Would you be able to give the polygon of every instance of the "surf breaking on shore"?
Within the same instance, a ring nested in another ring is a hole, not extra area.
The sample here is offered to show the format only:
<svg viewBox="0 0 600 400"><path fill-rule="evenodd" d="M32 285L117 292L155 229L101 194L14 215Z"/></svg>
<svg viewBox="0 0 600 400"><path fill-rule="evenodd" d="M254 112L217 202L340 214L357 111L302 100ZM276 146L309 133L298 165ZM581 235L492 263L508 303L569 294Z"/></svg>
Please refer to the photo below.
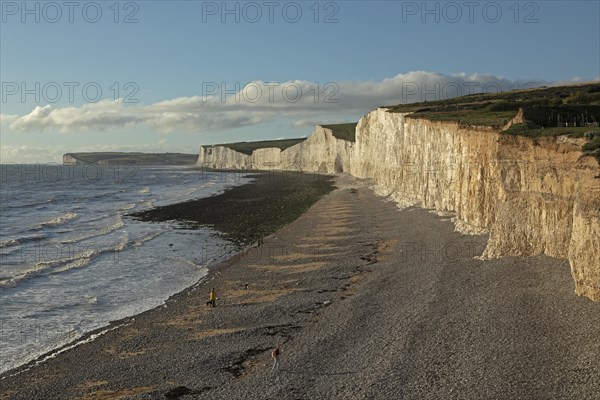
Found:
<svg viewBox="0 0 600 400"><path fill-rule="evenodd" d="M207 265L224 254L221 249L227 242L220 239L209 229L187 231L168 224L141 223L125 217L125 213L143 210L154 204L167 204L219 193L227 188L248 181L237 174L217 173L200 173L193 167L142 166L128 182L116 182L108 172L93 180L58 182L4 174L10 166L2 164L4 180L0 197L0 213L2 217L0 248L1 267L0 276L0 373L17 367L74 341L90 332L106 326L112 321L136 314L161 304L170 296L193 284L205 274ZM194 249L197 242L204 242L200 259ZM87 166L72 166L69 170L82 172Z"/></svg>

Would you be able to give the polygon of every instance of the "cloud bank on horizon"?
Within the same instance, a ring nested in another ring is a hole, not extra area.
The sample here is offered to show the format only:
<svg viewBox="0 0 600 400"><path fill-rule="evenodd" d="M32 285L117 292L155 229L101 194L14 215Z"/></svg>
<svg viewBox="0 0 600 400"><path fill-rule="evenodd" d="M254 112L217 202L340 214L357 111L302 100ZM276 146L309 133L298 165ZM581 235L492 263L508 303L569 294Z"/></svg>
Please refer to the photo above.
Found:
<svg viewBox="0 0 600 400"><path fill-rule="evenodd" d="M433 72L414 71L377 81L347 81L320 83L303 81L273 82L253 81L246 84L207 82L202 86L203 94L187 97L180 97L148 104L129 104L121 99L117 101L106 100L75 106L62 107L49 104L37 106L28 114L20 115L0 114L0 123L11 132L104 132L139 127L162 133L181 132L198 133L219 131L263 124L282 117L289 120L292 128L316 125L320 123L347 122L380 106L443 99L474 93L506 91L548 85L581 82L580 78L550 83L539 81L514 81L490 74L478 74L468 75L464 73L447 75Z"/></svg>

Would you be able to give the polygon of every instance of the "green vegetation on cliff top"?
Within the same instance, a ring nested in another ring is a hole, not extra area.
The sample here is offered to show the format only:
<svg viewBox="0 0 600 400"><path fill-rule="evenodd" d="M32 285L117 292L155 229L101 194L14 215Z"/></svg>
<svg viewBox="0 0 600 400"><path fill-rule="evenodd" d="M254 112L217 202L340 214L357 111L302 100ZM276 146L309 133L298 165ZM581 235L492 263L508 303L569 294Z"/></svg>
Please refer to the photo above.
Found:
<svg viewBox="0 0 600 400"><path fill-rule="evenodd" d="M502 132L506 134L524 136L532 138L541 137L554 137L558 136L585 137L589 141L582 149L600 159L600 83L580 85L544 88L485 94L475 94L444 100L397 105L388 107L388 112L410 113L407 118L427 119L433 121L456 121L462 126L487 126L498 129L503 127L516 116L519 109L523 110L523 123L515 124Z"/></svg>
<svg viewBox="0 0 600 400"><path fill-rule="evenodd" d="M82 152L80 153L67 153L63 156L69 156L77 160L77 162L91 164L101 163L106 164L129 163L153 165L161 165L165 164L176 165L187 165L196 163L198 156L197 154L173 153L153 153L131 152Z"/></svg>
<svg viewBox="0 0 600 400"><path fill-rule="evenodd" d="M345 123L337 124L321 125L323 128L331 130L334 137L338 139L344 140L352 142L355 142L355 131L357 123L355 122L353 123Z"/></svg>
<svg viewBox="0 0 600 400"><path fill-rule="evenodd" d="M307 138L296 138L294 139L269 140L250 142L240 142L209 145L205 145L204 148L218 146L225 147L230 149L250 156L254 150L269 148L279 148L280 150L284 150L297 144L303 142ZM343 123L339 124L320 125L324 128L330 129L334 137L338 139L354 142L355 140L355 130L357 123Z"/></svg>
<svg viewBox="0 0 600 400"><path fill-rule="evenodd" d="M496 128L502 127L515 116L519 109L523 109L525 120L531 123L530 127L544 128L569 127L590 127L586 126L600 123L600 84L587 84L585 85L555 87L483 94L476 94L443 100L404 104L387 107L389 112L410 112L407 118L419 118L437 121L457 121L463 126L488 126ZM552 135L552 132L543 132L547 135Z"/></svg>

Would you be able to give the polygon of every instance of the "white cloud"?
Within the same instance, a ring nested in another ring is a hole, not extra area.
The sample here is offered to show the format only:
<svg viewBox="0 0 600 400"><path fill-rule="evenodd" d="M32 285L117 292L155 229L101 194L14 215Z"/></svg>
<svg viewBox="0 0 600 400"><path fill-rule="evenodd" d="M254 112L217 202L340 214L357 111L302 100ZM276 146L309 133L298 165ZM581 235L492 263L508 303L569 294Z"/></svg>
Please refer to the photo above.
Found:
<svg viewBox="0 0 600 400"><path fill-rule="evenodd" d="M7 124L7 125L13 122L19 118L19 115L3 114L0 113L0 124Z"/></svg>
<svg viewBox="0 0 600 400"><path fill-rule="evenodd" d="M596 83L600 82L600 76L595 79L591 80L591 81L585 78L579 77L574 77L572 78L558 81L548 84L548 86L557 86L572 85L590 83Z"/></svg>
<svg viewBox="0 0 600 400"><path fill-rule="evenodd" d="M292 127L295 128L309 127L313 127L317 125L325 123L323 120L302 119L301 119L292 122Z"/></svg>
<svg viewBox="0 0 600 400"><path fill-rule="evenodd" d="M106 101L74 107L38 106L29 113L21 116L3 115L1 120L13 132L37 132L41 131L76 132L118 130L129 127L142 126L158 132L198 132L217 131L260 124L271 121L277 117L291 118L293 127L301 127L325 121L338 121L365 113L379 106L426 100L434 100L483 91L503 91L531 86L528 82L515 82L493 75L480 74L468 75L464 73L446 75L423 71L416 71L373 82L342 81L317 83L298 80L280 83L256 81L241 85L236 93L230 93L235 84L228 84L224 92L216 85L211 88L210 95L174 98L147 105L126 104L121 101Z"/></svg>
<svg viewBox="0 0 600 400"><path fill-rule="evenodd" d="M13 120L9 125L10 129L19 132L25 132L51 130L55 130L61 132L76 132L97 130L101 131L117 127L124 127L133 125L144 122L143 116L137 114L135 108L131 108L123 107L123 102L103 101L92 104L86 104L79 107L71 107L55 108L50 105L42 106L38 106L30 113L19 117Z"/></svg>
<svg viewBox="0 0 600 400"><path fill-rule="evenodd" d="M333 118L330 116L325 116L320 119L306 119L296 120L292 122L292 128L298 128L309 127L313 128L317 125L337 124L340 123L356 122L356 118L342 118L344 117Z"/></svg>
<svg viewBox="0 0 600 400"><path fill-rule="evenodd" d="M23 145L14 146L10 145L2 145L0 148L0 162L5 163L17 162L22 163L49 162L57 162L62 159L62 154L65 152L58 148L50 148L46 147L40 148Z"/></svg>

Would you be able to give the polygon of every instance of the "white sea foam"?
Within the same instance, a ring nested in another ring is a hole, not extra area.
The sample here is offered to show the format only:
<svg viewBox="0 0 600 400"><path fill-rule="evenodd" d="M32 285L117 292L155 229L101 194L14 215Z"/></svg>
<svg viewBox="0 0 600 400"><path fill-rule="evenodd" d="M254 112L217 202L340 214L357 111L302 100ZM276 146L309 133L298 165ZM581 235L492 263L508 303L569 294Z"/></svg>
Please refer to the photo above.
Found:
<svg viewBox="0 0 600 400"><path fill-rule="evenodd" d="M21 243L20 238L19 239L15 239L5 240L0 242L0 248L15 246Z"/></svg>
<svg viewBox="0 0 600 400"><path fill-rule="evenodd" d="M114 218L115 220L113 224L109 226L91 232L74 238L67 239L63 239L58 242L63 244L76 243L95 238L107 235L123 227L124 225L121 215L117 214Z"/></svg>
<svg viewBox="0 0 600 400"><path fill-rule="evenodd" d="M29 236L24 236L19 238L0 241L0 248L6 248L18 246L32 241L38 241L43 239L47 237L46 235L27 235Z"/></svg>
<svg viewBox="0 0 600 400"><path fill-rule="evenodd" d="M41 274L54 266L62 264L59 262L54 262L47 261L43 262L39 262L27 269L19 272L17 275L10 277L6 277L4 281L0 281L0 288L7 288L16 287L18 284L27 280L41 275Z"/></svg>
<svg viewBox="0 0 600 400"><path fill-rule="evenodd" d="M169 257L168 259L190 267L201 269L202 268L206 268L202 265L196 264L196 263L188 259L180 257Z"/></svg>
<svg viewBox="0 0 600 400"><path fill-rule="evenodd" d="M164 231L160 231L152 233L134 241L133 245L136 246L140 246L144 243L153 239L159 236L168 230L171 230L172 228L171 229L167 229Z"/></svg>
<svg viewBox="0 0 600 400"><path fill-rule="evenodd" d="M62 262L63 266L59 268L55 268L48 272L51 274L57 274L69 271L75 269L83 268L87 266L91 263L93 259L98 257L103 254L112 250L107 249L105 250L87 250L78 254L67 262Z"/></svg>
<svg viewBox="0 0 600 400"><path fill-rule="evenodd" d="M27 368L21 370L16 373L9 375L10 377L18 375L29 370L35 366L48 360L53 358L66 351L81 345L92 341L106 333L116 329L122 327L129 325L129 323L125 323L120 325L114 326L103 330L95 334L91 335L87 338L82 340L78 340L74 341L71 345L67 345L47 354L46 356L38 360ZM36 355L30 355L29 359L25 359L24 362L31 361ZM17 365L8 367L16 367Z"/></svg>
<svg viewBox="0 0 600 400"><path fill-rule="evenodd" d="M97 304L98 302L98 297L96 296L86 296L86 299L87 303L92 304Z"/></svg>
<svg viewBox="0 0 600 400"><path fill-rule="evenodd" d="M78 214L71 212L66 212L65 214L52 218L39 224L39 227L50 226L56 226L61 225L67 222L76 218L77 218Z"/></svg>
<svg viewBox="0 0 600 400"><path fill-rule="evenodd" d="M12 277L6 277L8 278L0 282L0 286L5 288L14 287L23 282L46 274L57 274L88 266L94 259L107 254L122 252L134 243L127 238L111 246L101 245L97 248L88 248L82 251L75 253L76 247L68 247L62 248L57 246L55 249L62 257L55 258L37 262L27 269ZM37 257L45 255L41 250Z"/></svg>
<svg viewBox="0 0 600 400"><path fill-rule="evenodd" d="M119 212L123 212L128 211L136 207L136 203L130 203L126 205L118 210Z"/></svg>

